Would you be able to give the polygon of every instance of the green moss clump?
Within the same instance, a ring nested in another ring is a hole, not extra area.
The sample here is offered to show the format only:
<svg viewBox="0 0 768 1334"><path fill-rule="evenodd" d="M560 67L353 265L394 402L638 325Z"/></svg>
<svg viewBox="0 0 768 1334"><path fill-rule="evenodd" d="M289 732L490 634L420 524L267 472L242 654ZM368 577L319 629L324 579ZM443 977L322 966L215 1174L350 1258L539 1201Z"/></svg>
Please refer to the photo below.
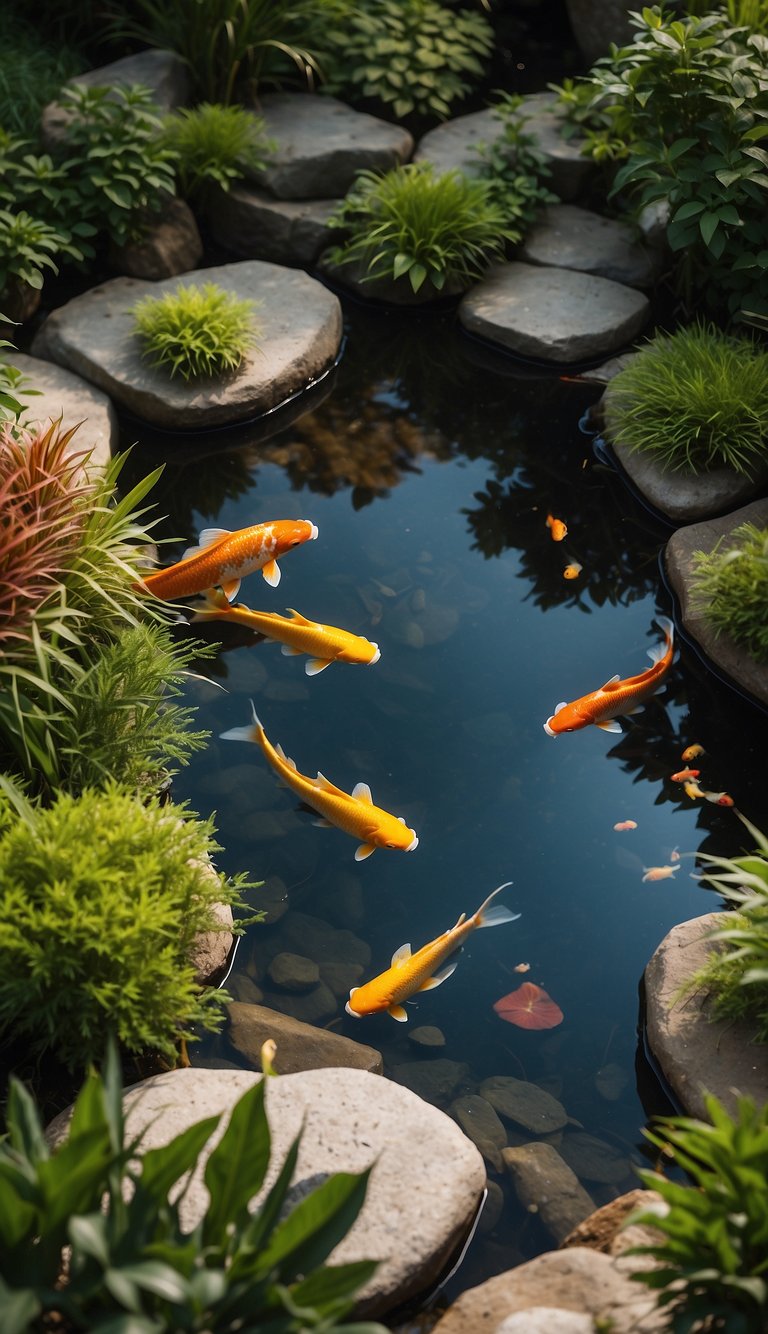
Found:
<svg viewBox="0 0 768 1334"><path fill-rule="evenodd" d="M658 334L608 383L605 393L605 422L610 440L654 456L668 470L698 473L726 465L741 473L749 474L765 455L768 432L768 355L749 338L729 337L712 326L693 325L670 335Z"/></svg>
<svg viewBox="0 0 768 1334"><path fill-rule="evenodd" d="M101 1056L107 1032L113 1032L128 1050L153 1049L173 1058L175 1041L197 1023L213 1031L221 1025L223 992L199 990L189 955L198 933L217 928L210 910L216 901L239 906L245 882L212 872L209 856L217 850L211 822L198 820L181 807L137 800L110 782L102 792L86 791L78 798L60 793L48 809L27 808L10 822L5 809L0 838L0 1032L27 1039L36 1052L52 1049L69 1068L78 1069ZM9 788L2 803L9 806Z"/></svg>
<svg viewBox="0 0 768 1334"><path fill-rule="evenodd" d="M720 541L710 553L701 551L694 553L693 587L692 591L693 601L719 633L724 632L741 645L758 661L768 662L768 530L746 522L733 532L733 545L724 551Z"/></svg>
<svg viewBox="0 0 768 1334"><path fill-rule="evenodd" d="M240 299L211 282L199 287L193 284L183 285L161 297L145 296L132 310L144 357L155 367L166 369L172 377L179 373L186 381L236 371L246 351L255 344L258 332L253 320L254 301Z"/></svg>

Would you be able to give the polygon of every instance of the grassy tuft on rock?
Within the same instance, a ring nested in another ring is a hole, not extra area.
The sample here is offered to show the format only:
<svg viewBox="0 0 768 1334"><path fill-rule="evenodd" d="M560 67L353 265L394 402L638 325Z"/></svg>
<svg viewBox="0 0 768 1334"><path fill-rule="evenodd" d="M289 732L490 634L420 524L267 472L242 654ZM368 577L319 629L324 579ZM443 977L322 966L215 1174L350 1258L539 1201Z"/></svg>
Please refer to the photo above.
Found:
<svg viewBox="0 0 768 1334"><path fill-rule="evenodd" d="M768 530L745 522L734 531L731 544L724 550L720 540L711 552L695 551L692 593L694 603L718 632L727 634L759 661L768 663Z"/></svg>
<svg viewBox="0 0 768 1334"><path fill-rule="evenodd" d="M236 371L248 349L255 345L259 333L253 319L254 301L240 299L211 282L199 287L193 284L183 285L161 297L145 296L132 310L143 356L154 366L166 370L170 376L180 375L186 381L218 376Z"/></svg>

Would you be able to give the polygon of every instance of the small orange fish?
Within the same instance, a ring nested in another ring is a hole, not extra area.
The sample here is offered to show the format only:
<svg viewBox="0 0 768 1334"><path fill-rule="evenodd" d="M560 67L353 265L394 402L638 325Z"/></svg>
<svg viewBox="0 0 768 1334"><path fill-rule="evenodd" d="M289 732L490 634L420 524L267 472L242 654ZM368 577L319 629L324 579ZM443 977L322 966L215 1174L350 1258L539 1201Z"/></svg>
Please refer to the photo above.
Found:
<svg viewBox="0 0 768 1334"><path fill-rule="evenodd" d="M553 541L560 542L566 537L568 530L566 524L561 520L554 517L551 513L546 515L546 524L549 529Z"/></svg>
<svg viewBox="0 0 768 1334"><path fill-rule="evenodd" d="M670 866L643 867L644 873L642 878L643 882L648 881L658 881L666 878L670 878L680 869L679 865Z"/></svg>
<svg viewBox="0 0 768 1334"><path fill-rule="evenodd" d="M570 580L577 578L583 568L581 564L577 562L572 562L565 567L563 571L563 578Z"/></svg>
<svg viewBox="0 0 768 1334"><path fill-rule="evenodd" d="M679 783L683 783L689 780L699 779L701 771L698 769L687 768L670 775L671 781Z"/></svg>
<svg viewBox="0 0 768 1334"><path fill-rule="evenodd" d="M492 899L512 882L507 882L493 891L474 914L467 919L463 912L454 926L412 954L410 944L405 944L395 951L389 968L362 986L352 988L345 1008L350 1015L357 1018L384 1011L399 1022L406 1022L408 1017L402 1003L418 992L430 990L441 984L455 971L458 961L444 962L459 949L468 935L476 928L489 927L516 920L520 916L501 906L489 908Z"/></svg>
<svg viewBox="0 0 768 1334"><path fill-rule="evenodd" d="M703 747L700 744L696 743L687 747L682 753L681 757L685 762L689 762L694 759L706 753Z"/></svg>
<svg viewBox="0 0 768 1334"><path fill-rule="evenodd" d="M658 617L657 622L665 634L665 644L648 651L654 665L647 671L623 680L617 674L598 689L569 703L563 702L557 705L554 712L543 725L546 734L553 737L566 732L572 732L593 724L606 731L622 733L621 725L616 721L617 717L634 713L644 701L659 689L671 667L674 655L674 626L667 617Z"/></svg>
<svg viewBox="0 0 768 1334"><path fill-rule="evenodd" d="M706 800L711 803L716 804L722 807L734 807L734 800L728 793L724 792L715 793L713 792L704 792L703 794Z"/></svg>
<svg viewBox="0 0 768 1334"><path fill-rule="evenodd" d="M527 973L531 967L530 963L522 962L515 966L513 970L515 973L522 974Z"/></svg>
<svg viewBox="0 0 768 1334"><path fill-rule="evenodd" d="M705 798L706 794L695 781L685 781L683 786L686 794L692 800Z"/></svg>
<svg viewBox="0 0 768 1334"><path fill-rule="evenodd" d="M615 831L621 832L635 829L638 827L636 822L630 819L615 823L613 827Z"/></svg>
<svg viewBox="0 0 768 1334"><path fill-rule="evenodd" d="M241 604L231 605L223 594L209 589L205 604L193 612L192 622L224 620L242 625L282 644L282 652L287 655L311 654L305 665L305 673L310 676L316 675L333 662L371 665L379 660L380 650L376 643L338 627L310 621L291 608L289 618L275 613L254 611Z"/></svg>
<svg viewBox="0 0 768 1334"><path fill-rule="evenodd" d="M189 597L219 585L231 601L237 594L243 577L260 569L266 581L274 588L279 584L281 573L276 560L295 547L318 537L318 530L314 523L304 520L279 520L234 531L211 527L200 532L197 546L188 549L178 563L147 575L133 585L136 590L150 593L166 601Z"/></svg>

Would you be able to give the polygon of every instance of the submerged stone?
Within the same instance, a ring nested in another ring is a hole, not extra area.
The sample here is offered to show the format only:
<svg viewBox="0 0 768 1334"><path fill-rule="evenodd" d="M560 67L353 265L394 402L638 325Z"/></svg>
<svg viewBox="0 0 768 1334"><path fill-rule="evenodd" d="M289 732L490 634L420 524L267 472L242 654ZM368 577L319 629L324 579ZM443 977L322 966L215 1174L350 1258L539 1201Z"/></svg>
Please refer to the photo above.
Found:
<svg viewBox="0 0 768 1334"><path fill-rule="evenodd" d="M543 1225L557 1243L561 1242L577 1224L594 1211L594 1201L580 1183L576 1175L551 1145L535 1141L519 1147L507 1148L502 1151L502 1158L513 1180L518 1198L524 1208L538 1215Z"/></svg>
<svg viewBox="0 0 768 1334"><path fill-rule="evenodd" d="M268 976L273 985L290 992L306 992L317 986L320 979L320 971L317 963L303 956L289 952L283 952L276 955L271 961L267 970Z"/></svg>
<svg viewBox="0 0 768 1334"><path fill-rule="evenodd" d="M535 1134L542 1135L560 1130L568 1122L568 1116L563 1106L553 1097L538 1086L511 1076L494 1076L480 1084L479 1093L498 1113Z"/></svg>
<svg viewBox="0 0 768 1334"><path fill-rule="evenodd" d="M291 1016L257 1003L242 1003L238 1001L228 1007L229 1021L227 1035L231 1044L254 1069L261 1070L261 1049L265 1041L273 1038L278 1048L273 1062L279 1074L294 1073L301 1070L330 1067L358 1068L381 1075L383 1067L381 1053L366 1044L301 1021Z"/></svg>
<svg viewBox="0 0 768 1334"><path fill-rule="evenodd" d="M595 1182L609 1184L619 1184L632 1174L633 1169L629 1158L620 1152L611 1144L585 1132L578 1131L564 1135L559 1150L561 1156L579 1178Z"/></svg>
<svg viewBox="0 0 768 1334"><path fill-rule="evenodd" d="M409 1041L416 1046L431 1049L439 1049L444 1047L446 1042L444 1034L438 1027L430 1025L423 1025L410 1030L408 1034Z"/></svg>
<svg viewBox="0 0 768 1334"><path fill-rule="evenodd" d="M393 1066L391 1070L392 1078L407 1087L427 1102L446 1107L461 1085L465 1083L469 1075L469 1067L466 1063L454 1061L446 1058L437 1058L420 1061L408 1062Z"/></svg>

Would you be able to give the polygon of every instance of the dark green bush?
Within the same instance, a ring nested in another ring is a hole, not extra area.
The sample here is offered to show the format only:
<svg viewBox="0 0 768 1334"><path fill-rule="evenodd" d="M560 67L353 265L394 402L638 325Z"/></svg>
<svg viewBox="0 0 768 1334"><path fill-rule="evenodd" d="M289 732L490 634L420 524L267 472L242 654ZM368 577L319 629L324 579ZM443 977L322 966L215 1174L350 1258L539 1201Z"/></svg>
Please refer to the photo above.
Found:
<svg viewBox="0 0 768 1334"><path fill-rule="evenodd" d="M41 113L46 104L54 100L62 85L85 68L85 62L79 51L65 41L51 42L49 32L37 25L37 11L32 23L13 10L9 0L3 14L3 43L0 52L0 126L7 132L24 136L37 135Z"/></svg>

